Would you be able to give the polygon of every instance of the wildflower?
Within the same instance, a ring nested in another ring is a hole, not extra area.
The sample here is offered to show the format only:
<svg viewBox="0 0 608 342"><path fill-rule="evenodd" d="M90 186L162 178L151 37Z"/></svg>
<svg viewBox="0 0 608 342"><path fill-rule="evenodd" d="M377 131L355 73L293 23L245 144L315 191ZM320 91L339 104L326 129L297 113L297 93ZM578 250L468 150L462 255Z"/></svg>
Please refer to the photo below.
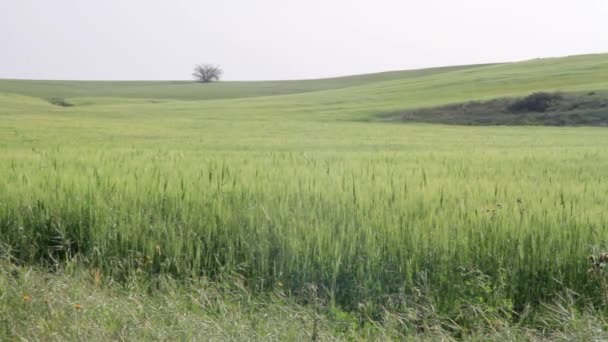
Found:
<svg viewBox="0 0 608 342"><path fill-rule="evenodd" d="M279 281L277 282L277 286L282 287L283 285L283 283Z"/></svg>
<svg viewBox="0 0 608 342"><path fill-rule="evenodd" d="M74 304L74 309L76 310L80 310L82 309L82 305L78 303L76 304Z"/></svg>
<svg viewBox="0 0 608 342"><path fill-rule="evenodd" d="M22 298L24 302L30 302L32 298L29 295L25 294Z"/></svg>

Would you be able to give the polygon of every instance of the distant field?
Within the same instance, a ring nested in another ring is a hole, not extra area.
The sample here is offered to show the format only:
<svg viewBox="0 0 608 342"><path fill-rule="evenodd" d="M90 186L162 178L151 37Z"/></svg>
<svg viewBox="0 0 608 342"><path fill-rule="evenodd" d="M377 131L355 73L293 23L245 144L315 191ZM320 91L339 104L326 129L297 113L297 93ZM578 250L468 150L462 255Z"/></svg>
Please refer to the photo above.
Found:
<svg viewBox="0 0 608 342"><path fill-rule="evenodd" d="M85 332L100 339L135 338L157 333L147 320L163 325L179 316L196 325L199 313L213 322L226 316L247 321L222 335L253 328L261 340L270 327L258 322L265 311L256 299L274 298L270 317L290 316L290 322L304 321L308 330L323 314L322 333L353 339L399 339L410 334L441 332L456 339L478 332L487 338L510 324L539 330L541 322L559 330L563 325L538 317L555 300L572 298L572 308L602 307L603 294L597 278L590 274L587 256L607 249L608 219L608 130L598 127L478 127L382 122L387 113L479 100L526 95L536 91L601 92L608 90L608 55L590 55L516 63L390 73L324 80L246 83L229 82L207 85L184 82L61 82L0 80L0 256L16 270L0 273L0 317L0 336L39 337L55 331L72 315L74 303L87 307L62 336L69 339ZM304 330L294 325L277 334L297 340ZM32 266L51 267L56 274L49 281L41 271L27 271ZM216 301L223 295L231 300L242 295L243 301L224 307ZM312 305L311 312L281 311L301 304ZM201 336L178 328L181 338ZM72 106L53 105L49 99L60 99ZM40 298L50 293L57 294L44 304ZM199 286L212 286L208 295ZM128 323L135 330L119 330ZM151 313L137 308L156 308ZM23 318L15 324L13 314Z"/></svg>
<svg viewBox="0 0 608 342"><path fill-rule="evenodd" d="M54 98L95 97L141 98L152 99L197 100L281 95L343 88L361 85L368 83L422 77L457 70L472 69L486 65L472 65L405 71L398 71L333 78L290 81L232 81L207 84L199 84L192 81L52 81L30 80L0 80L0 92L7 92L49 99Z"/></svg>

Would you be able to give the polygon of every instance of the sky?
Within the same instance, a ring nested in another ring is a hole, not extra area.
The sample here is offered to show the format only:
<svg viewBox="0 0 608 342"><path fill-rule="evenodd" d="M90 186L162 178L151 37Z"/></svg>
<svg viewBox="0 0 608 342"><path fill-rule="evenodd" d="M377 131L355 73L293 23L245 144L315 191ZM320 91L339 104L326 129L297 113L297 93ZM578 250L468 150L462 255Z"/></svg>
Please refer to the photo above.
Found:
<svg viewBox="0 0 608 342"><path fill-rule="evenodd" d="M580 54L608 52L608 0L284 0L27 0L0 0L0 78L96 80L190 80L193 66L199 62L222 66L225 80L267 80L315 78L440 66L512 61Z"/></svg>

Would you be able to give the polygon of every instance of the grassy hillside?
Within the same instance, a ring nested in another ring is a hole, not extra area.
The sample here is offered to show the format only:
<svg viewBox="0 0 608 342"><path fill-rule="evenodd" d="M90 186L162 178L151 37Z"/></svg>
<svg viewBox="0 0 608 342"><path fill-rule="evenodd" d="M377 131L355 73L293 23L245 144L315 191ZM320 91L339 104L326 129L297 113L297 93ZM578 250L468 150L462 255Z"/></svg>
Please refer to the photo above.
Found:
<svg viewBox="0 0 608 342"><path fill-rule="evenodd" d="M379 340L404 339L409 336L431 339L584 338L597 335L605 320L601 273L589 273L588 255L607 251L608 133L599 127L473 127L379 122L389 112L475 100L524 95L536 91L602 91L608 89L608 56L592 55L428 72L418 71L416 76L362 82L346 87L283 95L250 97L239 88L230 88L232 99L180 100L178 95L160 96L162 86L108 94L73 83L76 91L60 94L43 84L34 92L0 94L0 328L0 335L15 339L87 338L108 339L170 338L172 332L187 340L207 331L218 339L305 339L321 333L321 339ZM71 107L55 106L45 99L59 94ZM284 317L283 328L274 330L269 323Z"/></svg>
<svg viewBox="0 0 608 342"><path fill-rule="evenodd" d="M207 84L200 84L190 81L53 81L31 80L0 80L0 92L7 92L49 99L56 98L91 97L108 97L129 98L195 100L281 95L289 94L343 88L376 82L420 77L454 70L473 69L484 65L461 66L416 70L387 72L334 78L288 81L229 81Z"/></svg>
<svg viewBox="0 0 608 342"><path fill-rule="evenodd" d="M99 110L112 113L113 118L118 113L134 113L139 120L143 115L151 117L175 118L181 120L221 119L238 120L320 120L324 121L347 120L374 120L386 114L407 109L435 106L472 100L481 100L499 97L525 95L535 91L572 91L608 89L608 55L587 55L563 58L534 60L518 63L450 69L434 69L430 71L416 71L408 77L392 80L362 82L358 85L335 89L277 96L265 96L250 98L239 87L231 88L231 83L210 85L227 87L234 96L243 98L225 99L214 99L203 101L176 101L147 90L137 94L137 97L106 97L104 92L90 91L85 98L73 93L75 97L65 96L64 100L77 106L61 109L64 115L75 114L80 117L94 115ZM84 105L98 107L92 108L77 108ZM129 91L125 90L123 96L128 96ZM187 86L202 86L196 83ZM31 86L38 84L33 80ZM166 100L157 100L157 96Z"/></svg>

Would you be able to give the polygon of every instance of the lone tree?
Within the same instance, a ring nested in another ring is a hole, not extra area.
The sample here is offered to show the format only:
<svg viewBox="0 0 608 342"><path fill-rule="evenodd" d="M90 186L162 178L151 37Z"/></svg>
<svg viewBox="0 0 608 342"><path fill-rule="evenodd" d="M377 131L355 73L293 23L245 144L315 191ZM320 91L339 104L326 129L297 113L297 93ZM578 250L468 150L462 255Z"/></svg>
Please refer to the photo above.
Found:
<svg viewBox="0 0 608 342"><path fill-rule="evenodd" d="M192 75L197 82L205 83L209 83L215 81L219 81L222 73L222 70L217 66L209 64L199 64L194 67L194 71Z"/></svg>

